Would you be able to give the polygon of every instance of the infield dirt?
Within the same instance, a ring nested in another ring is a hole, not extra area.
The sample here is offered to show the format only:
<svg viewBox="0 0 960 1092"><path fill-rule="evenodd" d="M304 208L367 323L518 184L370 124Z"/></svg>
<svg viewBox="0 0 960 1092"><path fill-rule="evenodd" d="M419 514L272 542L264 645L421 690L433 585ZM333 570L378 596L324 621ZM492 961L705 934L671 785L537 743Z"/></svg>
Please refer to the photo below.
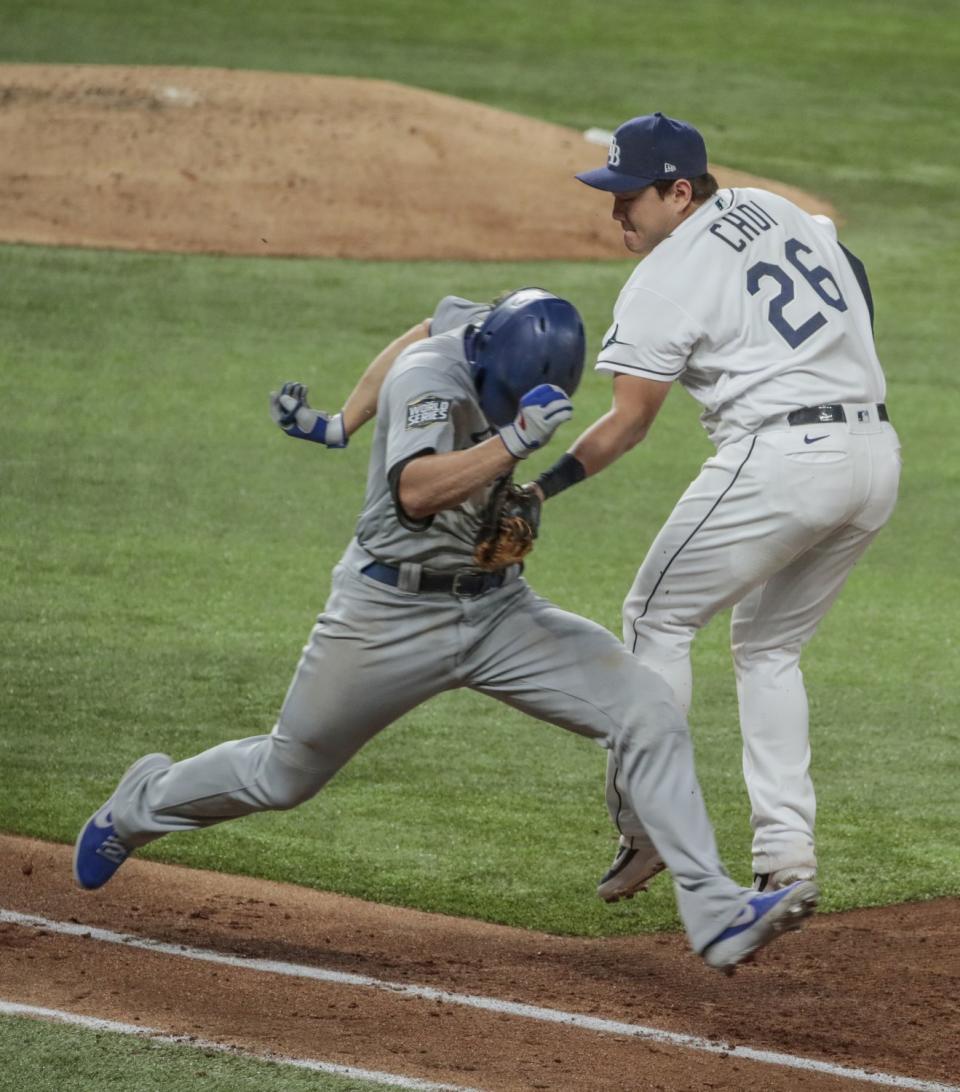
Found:
<svg viewBox="0 0 960 1092"><path fill-rule="evenodd" d="M376 259L593 259L625 256L619 233L610 222L610 201L572 179L575 172L602 164L606 152L577 131L432 92L380 81L243 71L135 67L0 65L0 241L248 255L295 255ZM813 211L834 214L829 204L789 186L712 165L721 185L763 183Z"/></svg>
<svg viewBox="0 0 960 1092"><path fill-rule="evenodd" d="M804 932L787 936L729 979L703 966L678 935L586 940L564 938L368 903L290 886L131 859L106 889L90 894L73 888L70 847L0 835L0 905L5 909L200 948L537 1005L694 1035L701 1038L930 1080L956 1080L958 1055L955 1034L960 1016L960 927L955 899L817 918ZM134 1023L233 1045L493 1090L737 1090L755 1088L779 1092L867 1088L866 1082L558 1025L361 987L297 979L148 952L13 924L0 924L0 997L12 1001Z"/></svg>

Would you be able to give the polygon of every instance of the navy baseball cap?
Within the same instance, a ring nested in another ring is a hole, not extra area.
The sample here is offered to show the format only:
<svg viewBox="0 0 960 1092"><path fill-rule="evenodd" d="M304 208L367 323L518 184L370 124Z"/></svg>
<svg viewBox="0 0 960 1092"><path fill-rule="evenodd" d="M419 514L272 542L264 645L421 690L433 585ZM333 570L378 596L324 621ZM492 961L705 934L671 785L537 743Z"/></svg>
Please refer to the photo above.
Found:
<svg viewBox="0 0 960 1092"><path fill-rule="evenodd" d="M642 189L659 180L681 178L695 178L707 172L707 155L704 140L698 130L687 122L670 118L659 112L630 119L617 128L610 143L607 166L577 174L577 179L592 187L615 193Z"/></svg>

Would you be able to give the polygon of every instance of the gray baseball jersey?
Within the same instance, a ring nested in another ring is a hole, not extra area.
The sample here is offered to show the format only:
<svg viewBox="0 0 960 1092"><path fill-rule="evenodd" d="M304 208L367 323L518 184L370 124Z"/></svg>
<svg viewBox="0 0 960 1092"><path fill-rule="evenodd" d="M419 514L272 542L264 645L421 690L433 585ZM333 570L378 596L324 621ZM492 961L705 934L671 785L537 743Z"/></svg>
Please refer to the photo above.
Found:
<svg viewBox="0 0 960 1092"><path fill-rule="evenodd" d="M481 495L418 525L397 510L395 471L410 457L468 447L487 435L458 332L450 330L410 348L400 355L383 387L365 504L355 537L334 572L331 593L305 648L272 733L229 742L165 768L140 769L122 780L111 804L117 834L130 846L140 846L168 832L193 829L262 810L293 807L313 796L368 741L398 718L441 691L467 686L526 713L595 740L616 755L624 792L675 878L679 909L694 949L701 952L746 906L752 894L731 881L721 864L695 775L688 729L668 686L636 660L608 630L537 597L514 567L499 586L470 597L418 588L424 572L444 574L470 564L472 537L485 497ZM391 570L405 579L384 581Z"/></svg>
<svg viewBox="0 0 960 1092"><path fill-rule="evenodd" d="M471 447L494 434L479 407L468 363L463 353L463 327L431 337L406 349L389 373L380 392L376 430L372 447L364 505L356 529L356 543L371 556L390 564L412 563L441 572L472 566L474 540L495 486L485 486L459 506L418 522L408 519L396 501L399 472L409 460L424 454L457 451Z"/></svg>

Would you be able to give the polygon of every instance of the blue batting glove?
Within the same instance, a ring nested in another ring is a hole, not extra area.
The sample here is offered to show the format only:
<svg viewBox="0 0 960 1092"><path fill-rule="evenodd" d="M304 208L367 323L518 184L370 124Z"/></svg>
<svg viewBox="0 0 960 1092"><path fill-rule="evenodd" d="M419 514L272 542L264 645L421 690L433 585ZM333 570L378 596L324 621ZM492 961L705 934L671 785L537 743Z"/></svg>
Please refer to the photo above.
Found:
<svg viewBox="0 0 960 1092"><path fill-rule="evenodd" d="M525 458L548 442L558 427L572 416L573 408L570 399L560 387L549 384L541 384L526 393L520 401L518 414L514 421L498 432L510 455L518 459Z"/></svg>
<svg viewBox="0 0 960 1092"><path fill-rule="evenodd" d="M279 392L270 392L270 410L272 418L286 434L294 438L309 440L333 448L347 447L348 439L344 426L342 413L331 415L310 408L307 402L307 386L296 382L289 382L284 384Z"/></svg>

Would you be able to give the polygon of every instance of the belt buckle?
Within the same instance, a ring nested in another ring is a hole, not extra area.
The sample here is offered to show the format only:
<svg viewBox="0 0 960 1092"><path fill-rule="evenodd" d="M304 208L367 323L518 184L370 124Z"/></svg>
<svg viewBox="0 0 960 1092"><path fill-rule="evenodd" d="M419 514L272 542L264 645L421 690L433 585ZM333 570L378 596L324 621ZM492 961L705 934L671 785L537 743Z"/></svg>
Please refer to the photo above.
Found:
<svg viewBox="0 0 960 1092"><path fill-rule="evenodd" d="M459 598L473 598L483 593L484 589L482 579L484 575L483 570L475 569L462 569L454 573L451 586L451 594ZM466 579L479 576L480 580L479 587L474 591L470 591L460 590L461 578Z"/></svg>

